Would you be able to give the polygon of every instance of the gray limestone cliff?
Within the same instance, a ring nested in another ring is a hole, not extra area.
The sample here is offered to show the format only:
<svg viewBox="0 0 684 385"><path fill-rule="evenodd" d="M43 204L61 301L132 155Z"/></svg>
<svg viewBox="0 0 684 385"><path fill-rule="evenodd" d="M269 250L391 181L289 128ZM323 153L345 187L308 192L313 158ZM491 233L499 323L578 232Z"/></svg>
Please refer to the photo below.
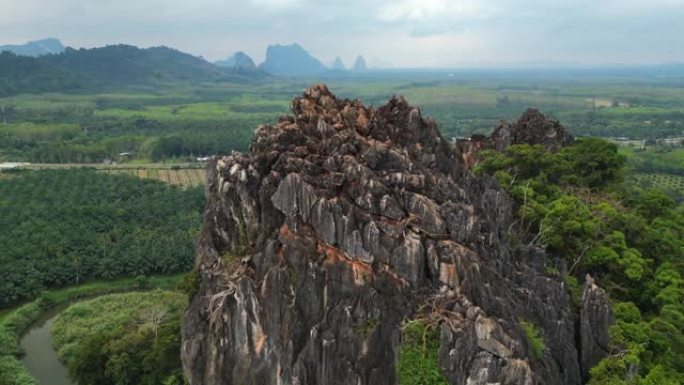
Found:
<svg viewBox="0 0 684 385"><path fill-rule="evenodd" d="M365 107L358 101L338 99L321 85L309 89L292 103L293 116L282 117L276 125L258 127L248 154L236 153L212 161L207 178L207 203L197 262L201 284L184 316L182 355L185 371L193 385L233 384L368 385L398 384L395 364L402 340L401 325L407 320L423 317L428 310L440 327L439 365L451 384L580 384L586 376L586 366L602 356L609 318L607 298L593 283L585 291L583 316L573 313L567 287L559 276L546 274L544 250L515 243L510 229L514 226L513 202L491 177L473 177L459 149L442 138L435 124L401 98L394 98L378 109ZM537 326L546 348L536 356L520 324L523 320Z"/></svg>

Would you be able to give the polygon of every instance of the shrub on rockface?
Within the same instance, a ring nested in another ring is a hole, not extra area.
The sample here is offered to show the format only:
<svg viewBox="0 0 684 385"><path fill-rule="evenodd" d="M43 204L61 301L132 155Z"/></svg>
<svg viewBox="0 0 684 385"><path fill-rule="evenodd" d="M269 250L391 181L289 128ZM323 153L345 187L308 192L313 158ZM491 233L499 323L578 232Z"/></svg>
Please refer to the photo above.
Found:
<svg viewBox="0 0 684 385"><path fill-rule="evenodd" d="M397 363L397 372L401 385L447 385L448 383L442 372L438 362L439 338L439 331L436 325L432 325L422 320L414 320L406 323L402 329L402 342Z"/></svg>

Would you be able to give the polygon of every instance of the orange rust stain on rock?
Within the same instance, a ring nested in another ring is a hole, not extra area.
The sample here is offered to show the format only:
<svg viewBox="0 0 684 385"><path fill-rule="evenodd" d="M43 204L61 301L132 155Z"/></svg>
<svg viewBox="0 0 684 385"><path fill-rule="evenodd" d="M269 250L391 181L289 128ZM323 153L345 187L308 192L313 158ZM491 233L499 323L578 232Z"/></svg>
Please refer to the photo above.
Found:
<svg viewBox="0 0 684 385"><path fill-rule="evenodd" d="M317 246L317 250L320 254L324 254L327 258L325 260L326 264L343 263L347 265L352 271L356 277L361 277L371 275L373 274L372 268L369 264L351 259L344 252L337 248L321 242L318 242Z"/></svg>
<svg viewBox="0 0 684 385"><path fill-rule="evenodd" d="M380 267L380 272L386 274L386 275L393 284L397 286L404 287L408 286L409 284L407 280L399 276L396 272L392 270L390 266L385 264L381 264Z"/></svg>
<svg viewBox="0 0 684 385"><path fill-rule="evenodd" d="M457 281L457 273L456 266L453 264L440 263L439 278L442 283L449 286L456 286L458 282Z"/></svg>
<svg viewBox="0 0 684 385"><path fill-rule="evenodd" d="M265 345L266 340L266 336L261 332L259 330L259 335L256 339L255 347L255 351L260 357L262 353Z"/></svg>
<svg viewBox="0 0 684 385"><path fill-rule="evenodd" d="M279 232L280 236L288 240L290 240L294 238L294 234L286 224L285 224L280 227Z"/></svg>

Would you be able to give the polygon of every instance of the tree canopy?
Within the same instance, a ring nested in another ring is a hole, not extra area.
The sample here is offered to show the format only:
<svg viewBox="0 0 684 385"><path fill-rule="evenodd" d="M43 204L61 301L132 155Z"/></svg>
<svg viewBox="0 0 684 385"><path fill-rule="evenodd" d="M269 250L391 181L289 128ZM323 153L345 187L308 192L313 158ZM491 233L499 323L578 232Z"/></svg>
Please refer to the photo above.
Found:
<svg viewBox="0 0 684 385"><path fill-rule="evenodd" d="M617 322L611 328L610 355L591 370L591 384L679 384L684 382L684 255L684 208L660 190L644 190L623 183L625 158L619 154L615 145L599 139L582 139L558 152L548 152L539 146L513 145L501 152L484 151L476 171L494 175L515 200L520 224L511 236L546 248L551 258L559 261L570 287L590 273L607 290L613 302Z"/></svg>

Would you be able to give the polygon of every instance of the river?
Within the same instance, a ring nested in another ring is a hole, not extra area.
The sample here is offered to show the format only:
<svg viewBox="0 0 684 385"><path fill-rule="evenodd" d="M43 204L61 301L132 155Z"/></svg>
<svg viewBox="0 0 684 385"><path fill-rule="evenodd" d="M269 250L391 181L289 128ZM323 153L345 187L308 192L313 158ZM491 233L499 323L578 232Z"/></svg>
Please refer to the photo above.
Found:
<svg viewBox="0 0 684 385"><path fill-rule="evenodd" d="M77 385L69 379L67 368L60 361L51 341L51 329L58 313L53 313L45 316L33 325L29 331L22 337L20 344L25 353L25 355L21 361L25 365L32 376L36 378L41 385Z"/></svg>

